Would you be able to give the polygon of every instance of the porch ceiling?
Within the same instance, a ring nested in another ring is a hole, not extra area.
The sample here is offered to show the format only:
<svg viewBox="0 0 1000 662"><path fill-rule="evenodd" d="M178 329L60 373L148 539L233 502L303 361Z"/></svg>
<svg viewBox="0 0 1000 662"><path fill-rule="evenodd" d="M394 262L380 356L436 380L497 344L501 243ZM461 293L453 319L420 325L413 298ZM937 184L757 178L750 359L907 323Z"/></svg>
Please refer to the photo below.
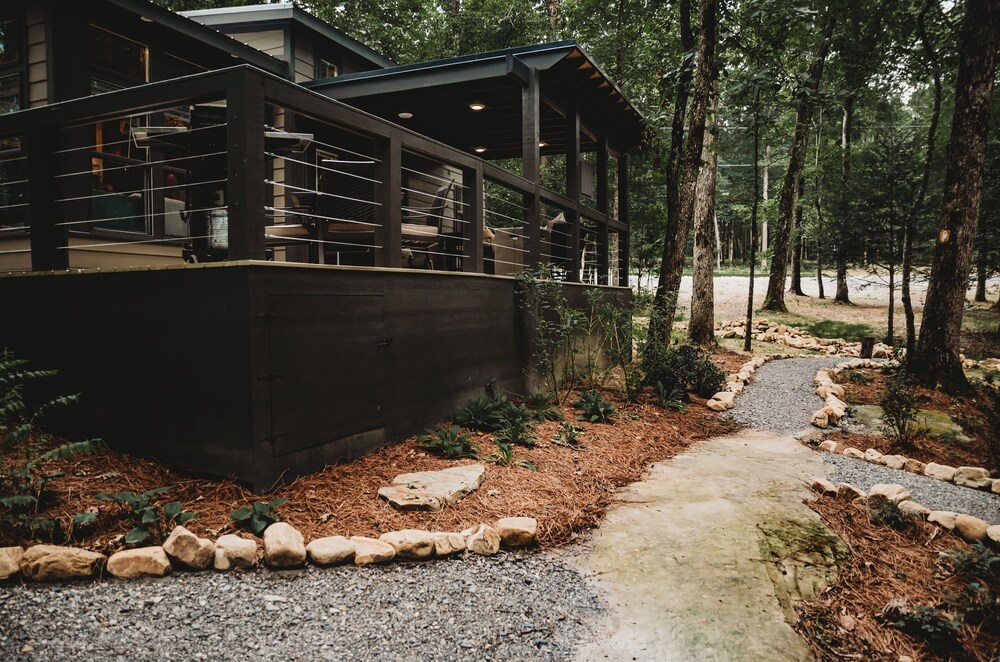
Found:
<svg viewBox="0 0 1000 662"><path fill-rule="evenodd" d="M621 153L641 143L645 125L642 116L575 42L569 41L366 72L309 83L311 89L374 114L465 151L474 152L477 147L486 147L480 156L487 159L519 158L521 154L521 104L522 82L510 69L510 57L538 70L542 98L540 123L541 127L542 154L562 154L566 148L566 111L576 105L581 111L581 150L590 152L597 148L596 136L606 132L611 149ZM469 109L473 102L484 104L486 108L477 112ZM402 119L398 113L412 113L412 118Z"/></svg>

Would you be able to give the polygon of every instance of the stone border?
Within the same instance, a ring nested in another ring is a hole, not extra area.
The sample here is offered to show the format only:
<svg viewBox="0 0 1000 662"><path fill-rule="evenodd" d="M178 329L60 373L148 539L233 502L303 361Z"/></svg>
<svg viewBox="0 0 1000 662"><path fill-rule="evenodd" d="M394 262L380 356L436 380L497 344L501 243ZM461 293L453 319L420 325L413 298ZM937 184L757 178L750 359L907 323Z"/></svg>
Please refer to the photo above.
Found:
<svg viewBox="0 0 1000 662"><path fill-rule="evenodd" d="M797 349L823 351L828 355L860 356L861 342L850 342L840 338L831 339L814 337L804 330L782 324L772 324L766 318L754 321L752 336L756 341L782 344ZM746 319L738 319L718 323L714 335L723 338L746 338ZM883 343L874 343L873 358L890 358L893 354L893 348Z"/></svg>
<svg viewBox="0 0 1000 662"><path fill-rule="evenodd" d="M1000 371L1000 358L988 358L980 360L967 359L963 354L959 354L963 369L974 369L978 368L987 371L995 370ZM994 390L1000 392L1000 380L996 380L991 384L983 383Z"/></svg>
<svg viewBox="0 0 1000 662"><path fill-rule="evenodd" d="M215 542L197 536L183 526L176 526L162 545L122 550L108 556L81 548L53 545L33 545L26 550L19 546L0 548L0 581L17 576L36 582L99 577L105 569L109 575L123 579L165 576L177 568L193 571L213 569L219 571L254 569L263 561L270 569L302 568L307 562L319 566L349 563L365 565L400 559L418 560L447 557L467 553L494 555L503 547L510 549L530 546L536 541L537 519L526 517L511 517L498 520L494 525L480 524L460 532L432 532L410 529L386 533L377 538L332 536L315 539L307 545L301 533L286 522L273 523L263 533L263 550L259 548L257 540L231 534L222 536Z"/></svg>
<svg viewBox="0 0 1000 662"><path fill-rule="evenodd" d="M977 517L951 511L934 511L910 499L911 493L900 484L875 484L866 494L850 483L839 483L836 487L827 479L813 476L810 483L810 489L822 496L829 496L854 502L862 500L867 504L890 503L896 506L906 515L920 517L949 531L956 532L969 542L990 540L995 546L1000 546L1000 525L993 525Z"/></svg>
<svg viewBox="0 0 1000 662"><path fill-rule="evenodd" d="M900 455L884 455L875 449L870 448L863 452L856 448L845 446L830 439L818 443L819 449L875 464L953 483L960 486L973 488L1000 494L1000 478L992 479L988 470L982 467L965 466L955 467L934 463L925 463ZM844 396L844 388L839 384L834 383L831 375L835 376L848 369L871 368L898 365L891 362L880 363L865 359L856 359L839 364L832 369L819 369L813 381L817 385L816 394L825 399L824 407L814 412L811 422L813 426L824 429L831 423L838 424L844 414L847 406L840 398ZM800 441L810 446L808 437L800 436Z"/></svg>
<svg viewBox="0 0 1000 662"><path fill-rule="evenodd" d="M788 358L792 356L784 354L753 357L741 366L738 372L729 374L726 379L726 389L715 394L706 402L706 406L713 411L721 412L735 407L735 396L740 393L750 381L755 371L769 361Z"/></svg>

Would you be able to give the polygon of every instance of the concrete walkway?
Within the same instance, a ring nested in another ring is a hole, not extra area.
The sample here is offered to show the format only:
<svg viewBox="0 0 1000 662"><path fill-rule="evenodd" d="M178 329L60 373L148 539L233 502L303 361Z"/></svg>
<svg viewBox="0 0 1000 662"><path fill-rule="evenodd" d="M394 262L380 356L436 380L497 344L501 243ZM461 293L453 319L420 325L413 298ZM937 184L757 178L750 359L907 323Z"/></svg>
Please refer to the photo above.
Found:
<svg viewBox="0 0 1000 662"><path fill-rule="evenodd" d="M788 436L746 431L731 438L706 440L666 463L656 465L648 479L630 486L621 495L623 504L613 509L575 560L596 576L612 607L611 622L581 646L579 660L768 660L808 660L811 651L793 630L790 597L812 597L836 576L835 560L846 553L841 542L820 523L818 516L801 502L809 496L808 478L826 473L821 457Z"/></svg>

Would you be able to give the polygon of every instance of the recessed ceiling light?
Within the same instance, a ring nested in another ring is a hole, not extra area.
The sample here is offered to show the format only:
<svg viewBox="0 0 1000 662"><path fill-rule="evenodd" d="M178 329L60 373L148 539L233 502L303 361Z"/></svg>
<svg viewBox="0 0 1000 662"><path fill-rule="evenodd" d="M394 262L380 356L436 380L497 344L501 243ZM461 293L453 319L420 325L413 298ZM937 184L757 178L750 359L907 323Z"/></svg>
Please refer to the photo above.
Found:
<svg viewBox="0 0 1000 662"><path fill-rule="evenodd" d="M478 102L473 102L469 104L469 109L475 112L479 112L483 110L487 107L484 103L476 101Z"/></svg>
<svg viewBox="0 0 1000 662"><path fill-rule="evenodd" d="M478 147L474 147L474 152L479 153L483 153L487 151L487 148L483 146L476 146Z"/></svg>
<svg viewBox="0 0 1000 662"><path fill-rule="evenodd" d="M548 143L544 141L539 141L538 146L541 147L539 148L548 146Z"/></svg>
<svg viewBox="0 0 1000 662"><path fill-rule="evenodd" d="M413 113L409 112L399 112L397 116L401 119L410 119L413 117Z"/></svg>
<svg viewBox="0 0 1000 662"><path fill-rule="evenodd" d="M149 23L153 23L154 22L151 18L144 16L139 16L140 20L143 22Z"/></svg>

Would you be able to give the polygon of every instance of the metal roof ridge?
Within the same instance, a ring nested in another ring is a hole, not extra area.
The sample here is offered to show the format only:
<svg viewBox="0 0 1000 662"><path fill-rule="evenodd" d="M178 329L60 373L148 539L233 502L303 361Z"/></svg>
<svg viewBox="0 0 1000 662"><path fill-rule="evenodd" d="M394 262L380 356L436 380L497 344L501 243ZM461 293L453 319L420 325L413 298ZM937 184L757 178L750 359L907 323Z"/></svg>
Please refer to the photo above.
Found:
<svg viewBox="0 0 1000 662"><path fill-rule="evenodd" d="M207 9L177 11L176 13L186 17L238 13L253 11L264 11L294 9L294 3L290 2L276 3L211 8Z"/></svg>

